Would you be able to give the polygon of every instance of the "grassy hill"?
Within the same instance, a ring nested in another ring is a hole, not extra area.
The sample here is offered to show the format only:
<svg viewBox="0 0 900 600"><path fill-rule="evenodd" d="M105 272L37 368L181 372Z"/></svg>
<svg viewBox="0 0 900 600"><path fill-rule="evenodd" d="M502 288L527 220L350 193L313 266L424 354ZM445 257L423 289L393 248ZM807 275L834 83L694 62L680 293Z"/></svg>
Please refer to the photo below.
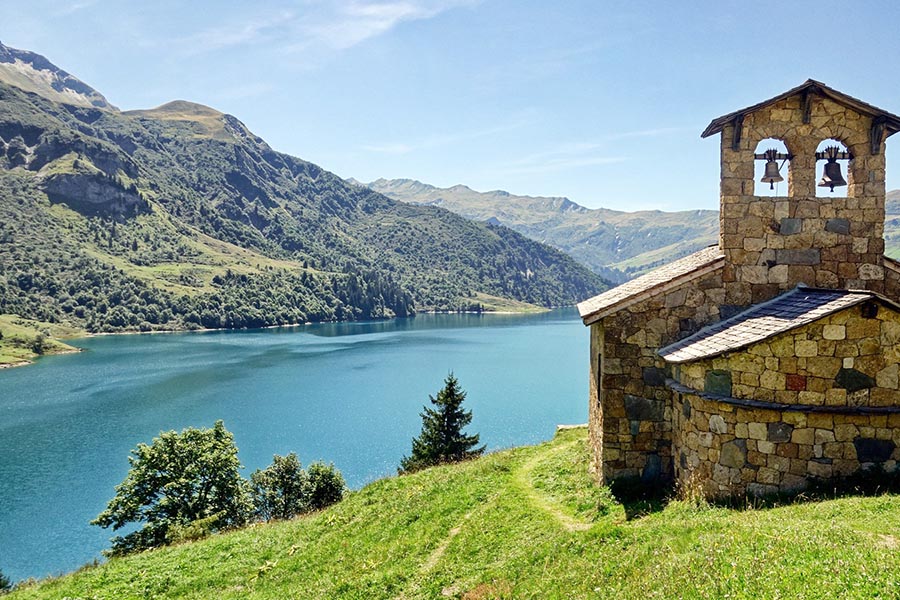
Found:
<svg viewBox="0 0 900 600"><path fill-rule="evenodd" d="M650 269L688 254L718 241L718 211L704 210L672 212L654 211L625 212L606 209L589 209L562 197L538 197L514 195L501 190L478 192L464 185L440 188L409 179L379 179L364 185L393 199L413 204L442 207L471 219L505 225L531 238L562 250L611 281L621 281L637 276Z"/></svg>
<svg viewBox="0 0 900 600"><path fill-rule="evenodd" d="M466 599L509 598L891 598L900 595L897 567L900 554L900 496L889 495L843 498L770 507L723 508L685 501L620 503L588 479L585 429L565 430L545 444L499 452L468 463L431 469L409 476L381 480L363 488L329 510L291 521L257 526L195 542L110 561L61 578L27 585L10 596L11 600L30 598L259 598L360 598L373 599L462 598Z"/></svg>

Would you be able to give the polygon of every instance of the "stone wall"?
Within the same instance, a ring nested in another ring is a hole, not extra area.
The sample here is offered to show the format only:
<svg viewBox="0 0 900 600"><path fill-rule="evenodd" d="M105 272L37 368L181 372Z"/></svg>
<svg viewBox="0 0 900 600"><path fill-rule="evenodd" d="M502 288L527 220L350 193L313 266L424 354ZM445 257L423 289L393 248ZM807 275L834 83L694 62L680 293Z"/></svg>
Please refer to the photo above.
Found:
<svg viewBox="0 0 900 600"><path fill-rule="evenodd" d="M733 353L676 366L673 371L674 379L689 388L741 399L767 401L783 404L817 406L900 406L900 385L898 379L900 356L900 315L891 307L874 301L851 307Z"/></svg>
<svg viewBox="0 0 900 600"><path fill-rule="evenodd" d="M894 472L900 459L900 413L864 414L849 414L838 412L838 407L818 407L816 412L769 409L719 401L683 390L674 394L674 435L673 444L676 461L675 471L677 480L687 486L699 485L707 496L766 495L779 492L796 493L806 488L811 481L850 476L862 469L877 467L887 472Z"/></svg>
<svg viewBox="0 0 900 600"><path fill-rule="evenodd" d="M723 303L725 293L719 269L631 306L591 326L591 365L590 429L595 472L601 482L622 478L638 478L647 483L672 480L671 391L665 384L667 374L665 362L656 354L658 349L720 319L719 307Z"/></svg>
<svg viewBox="0 0 900 600"><path fill-rule="evenodd" d="M900 386L897 375L900 358L900 315L889 306L874 302L855 306L751 346L739 352L678 366L675 370L673 440L677 478L683 482L700 481L708 495L759 494L802 491L811 479L844 477L875 466L892 473L900 459Z"/></svg>

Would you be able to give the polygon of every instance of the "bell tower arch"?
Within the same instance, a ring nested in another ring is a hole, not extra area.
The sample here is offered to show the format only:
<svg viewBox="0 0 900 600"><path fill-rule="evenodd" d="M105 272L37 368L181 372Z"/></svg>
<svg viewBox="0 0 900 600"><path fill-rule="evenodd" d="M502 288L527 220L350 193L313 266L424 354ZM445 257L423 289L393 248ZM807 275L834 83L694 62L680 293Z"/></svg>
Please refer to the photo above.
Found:
<svg viewBox="0 0 900 600"><path fill-rule="evenodd" d="M724 280L727 306L743 307L767 300L800 284L827 288L866 289L884 293L885 139L900 129L900 118L810 79L802 85L756 105L714 119L700 137L721 133L720 226L720 247L725 257ZM790 161L786 197L755 196L754 161L769 158L757 152L760 141L772 138L783 141L789 152L776 161ZM848 167L841 179L826 179L838 189L846 182L846 196L816 196L823 164L829 163L826 174L836 177L841 161ZM845 149L839 157L824 156L818 145L824 140L837 140Z"/></svg>

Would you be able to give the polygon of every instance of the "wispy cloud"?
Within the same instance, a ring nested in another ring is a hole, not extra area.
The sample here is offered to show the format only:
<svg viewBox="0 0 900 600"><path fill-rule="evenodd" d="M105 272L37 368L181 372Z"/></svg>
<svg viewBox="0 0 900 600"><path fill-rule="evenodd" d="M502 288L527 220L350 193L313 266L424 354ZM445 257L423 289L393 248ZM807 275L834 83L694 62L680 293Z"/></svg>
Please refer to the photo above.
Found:
<svg viewBox="0 0 900 600"><path fill-rule="evenodd" d="M522 116L504 124L480 129L466 130L433 135L406 142L395 142L375 143L362 145L361 149L371 152L398 155L456 144L491 136L510 131L526 126L529 118Z"/></svg>
<svg viewBox="0 0 900 600"><path fill-rule="evenodd" d="M495 172L505 175L514 175L544 173L548 173L574 169L584 167L620 163L629 160L623 156L615 156L599 154L583 154L581 155L562 155L551 157L546 157L540 160L526 161L519 161L498 167Z"/></svg>
<svg viewBox="0 0 900 600"><path fill-rule="evenodd" d="M684 128L664 127L649 129L628 131L608 134L596 140L563 143L544 151L533 153L499 166L498 172L510 175L530 173L548 173L584 167L626 162L629 158L615 151L615 142L636 138L658 137L682 131Z"/></svg>
<svg viewBox="0 0 900 600"><path fill-rule="evenodd" d="M302 28L307 38L295 47L299 48L310 44L319 43L335 49L346 49L357 45L371 38L384 34L405 22L430 19L452 8L473 4L472 0L405 0L407 1L369 2L362 1L344 2L337 2L331 11L320 19Z"/></svg>
<svg viewBox="0 0 900 600"><path fill-rule="evenodd" d="M90 8L99 3L99 0L78 0L67 4L54 13L54 16L61 17L70 15L84 9Z"/></svg>
<svg viewBox="0 0 900 600"><path fill-rule="evenodd" d="M176 41L181 46L190 54L197 54L229 47L245 45L280 38L292 27L297 15L289 11L283 11L275 14L234 25L223 25L200 31Z"/></svg>
<svg viewBox="0 0 900 600"><path fill-rule="evenodd" d="M376 0L323 0L304 2L297 9L285 10L249 20L242 19L208 28L170 42L182 47L187 54L195 54L224 48L260 44L276 45L288 53L330 50L335 51L346 50L372 38L388 33L402 23L430 19L453 8L476 4L479 0L400 0L392 1Z"/></svg>

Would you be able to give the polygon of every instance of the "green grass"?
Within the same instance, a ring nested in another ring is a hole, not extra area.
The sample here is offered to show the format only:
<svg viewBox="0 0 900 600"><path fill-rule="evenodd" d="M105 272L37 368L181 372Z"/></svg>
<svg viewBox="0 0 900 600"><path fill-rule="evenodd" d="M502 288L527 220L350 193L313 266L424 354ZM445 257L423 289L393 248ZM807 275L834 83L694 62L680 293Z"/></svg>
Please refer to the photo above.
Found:
<svg viewBox="0 0 900 600"><path fill-rule="evenodd" d="M585 429L565 430L545 444L495 453L468 463L431 469L416 474L374 482L326 511L292 521L249 528L200 541L115 560L61 578L27 585L10 596L11 600L25 598L273 598L685 598L893 598L900 595L900 496L849 497L765 508L722 508L677 501L622 505L606 489L593 486L588 475Z"/></svg>
<svg viewBox="0 0 900 600"><path fill-rule="evenodd" d="M55 354L78 351L77 349L62 342L57 338L67 338L74 337L79 331L73 328L21 318L15 315L0 315L0 332L2 336L0 340L0 367L11 366L16 366L29 363L39 356L31 349L37 336L41 333L47 336L44 345L44 354Z"/></svg>
<svg viewBox="0 0 900 600"><path fill-rule="evenodd" d="M490 312L531 313L547 312L547 308L528 303L478 292L476 292L472 301L480 303L485 311Z"/></svg>

